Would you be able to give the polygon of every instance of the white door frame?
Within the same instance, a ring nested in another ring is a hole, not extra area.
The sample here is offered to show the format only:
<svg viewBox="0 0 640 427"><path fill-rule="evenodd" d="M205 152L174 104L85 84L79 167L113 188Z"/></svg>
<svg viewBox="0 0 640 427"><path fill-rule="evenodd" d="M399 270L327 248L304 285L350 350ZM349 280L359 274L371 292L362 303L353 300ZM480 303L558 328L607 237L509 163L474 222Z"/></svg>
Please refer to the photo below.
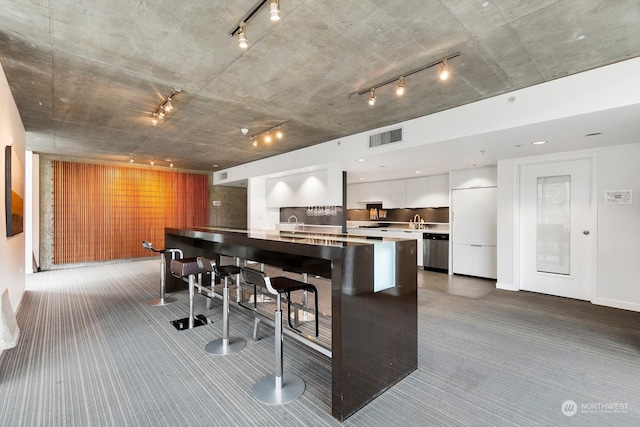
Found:
<svg viewBox="0 0 640 427"><path fill-rule="evenodd" d="M558 155L539 157L532 159L525 158L515 162L514 167L515 180L514 191L514 201L513 205L514 211L514 235L513 270L514 274L513 278L515 290L519 291L521 274L520 264L520 248L521 238L520 234L521 230L520 225L520 198L521 170L523 166L538 165L576 160L589 160L591 168L591 184L590 182L591 198L590 209L591 217L589 220L591 238L587 240L591 246L589 251L591 259L587 260L592 267L590 281L590 300L593 304L597 299L597 213L597 152L568 155Z"/></svg>

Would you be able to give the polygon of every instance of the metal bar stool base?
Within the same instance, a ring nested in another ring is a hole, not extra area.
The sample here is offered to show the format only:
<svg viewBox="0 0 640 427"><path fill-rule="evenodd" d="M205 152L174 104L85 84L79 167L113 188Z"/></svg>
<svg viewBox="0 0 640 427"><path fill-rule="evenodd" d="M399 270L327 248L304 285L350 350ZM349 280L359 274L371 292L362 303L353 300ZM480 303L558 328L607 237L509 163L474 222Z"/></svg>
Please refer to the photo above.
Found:
<svg viewBox="0 0 640 427"><path fill-rule="evenodd" d="M226 344L224 339L220 338L210 342L205 346L205 351L211 354L218 355L225 355L235 353L243 349L246 345L246 340L242 338L236 337L229 337Z"/></svg>
<svg viewBox="0 0 640 427"><path fill-rule="evenodd" d="M207 319L205 315L199 314L194 317L194 322L193 328L189 328L189 317L181 319L171 321L171 324L179 331L190 329L200 326L206 325L212 323L212 322Z"/></svg>
<svg viewBox="0 0 640 427"><path fill-rule="evenodd" d="M177 299L173 297L167 297L163 298L158 298L148 301L148 304L152 306L163 306L174 302L178 300Z"/></svg>
<svg viewBox="0 0 640 427"><path fill-rule="evenodd" d="M276 386L276 380L275 375L269 375L264 377L254 384L252 392L255 399L265 404L274 405L284 404L295 400L302 395L305 390L305 384L302 378L294 374L284 373L282 379L282 386L279 390Z"/></svg>

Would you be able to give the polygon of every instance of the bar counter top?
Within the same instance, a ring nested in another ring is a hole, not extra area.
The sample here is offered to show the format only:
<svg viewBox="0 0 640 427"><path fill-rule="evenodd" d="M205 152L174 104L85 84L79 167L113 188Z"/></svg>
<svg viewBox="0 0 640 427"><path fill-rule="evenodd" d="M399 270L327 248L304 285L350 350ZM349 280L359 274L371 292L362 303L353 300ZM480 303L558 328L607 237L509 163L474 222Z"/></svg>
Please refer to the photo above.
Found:
<svg viewBox="0 0 640 427"><path fill-rule="evenodd" d="M331 280L332 415L341 422L417 368L417 288L416 241L412 239L397 239L369 240L344 234L320 234L271 230L267 231L253 231L208 227L194 227L186 229L165 228L165 247L181 248L185 257L201 256L218 260L221 255L236 257L279 267L287 271L317 275ZM175 290L168 285L167 292Z"/></svg>

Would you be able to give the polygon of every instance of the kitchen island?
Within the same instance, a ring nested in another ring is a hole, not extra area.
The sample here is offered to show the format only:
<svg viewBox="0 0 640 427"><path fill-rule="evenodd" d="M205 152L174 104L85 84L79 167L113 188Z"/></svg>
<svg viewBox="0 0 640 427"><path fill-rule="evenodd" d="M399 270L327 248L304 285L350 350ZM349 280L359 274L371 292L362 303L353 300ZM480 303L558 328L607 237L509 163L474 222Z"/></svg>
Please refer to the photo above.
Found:
<svg viewBox="0 0 640 427"><path fill-rule="evenodd" d="M341 422L417 368L417 290L416 241L400 239L370 240L342 235L319 235L272 231L251 231L204 227L186 229L165 229L165 245L182 249L186 257L200 256L217 259L222 255L241 258L280 267L287 271L304 272L331 280L332 415ZM182 283L174 282L168 284L167 291L171 292Z"/></svg>

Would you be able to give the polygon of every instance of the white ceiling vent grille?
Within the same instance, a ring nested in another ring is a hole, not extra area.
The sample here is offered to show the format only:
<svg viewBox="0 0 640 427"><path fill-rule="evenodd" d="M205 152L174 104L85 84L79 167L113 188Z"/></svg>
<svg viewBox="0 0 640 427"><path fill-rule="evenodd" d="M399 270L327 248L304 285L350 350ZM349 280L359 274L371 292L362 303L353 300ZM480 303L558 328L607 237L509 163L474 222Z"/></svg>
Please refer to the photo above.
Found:
<svg viewBox="0 0 640 427"><path fill-rule="evenodd" d="M369 147L371 148L387 144L394 143L402 141L402 128L396 129L369 136Z"/></svg>
<svg viewBox="0 0 640 427"><path fill-rule="evenodd" d="M220 172L218 175L219 179L222 180L226 180L228 175L228 172L224 171L226 172Z"/></svg>

